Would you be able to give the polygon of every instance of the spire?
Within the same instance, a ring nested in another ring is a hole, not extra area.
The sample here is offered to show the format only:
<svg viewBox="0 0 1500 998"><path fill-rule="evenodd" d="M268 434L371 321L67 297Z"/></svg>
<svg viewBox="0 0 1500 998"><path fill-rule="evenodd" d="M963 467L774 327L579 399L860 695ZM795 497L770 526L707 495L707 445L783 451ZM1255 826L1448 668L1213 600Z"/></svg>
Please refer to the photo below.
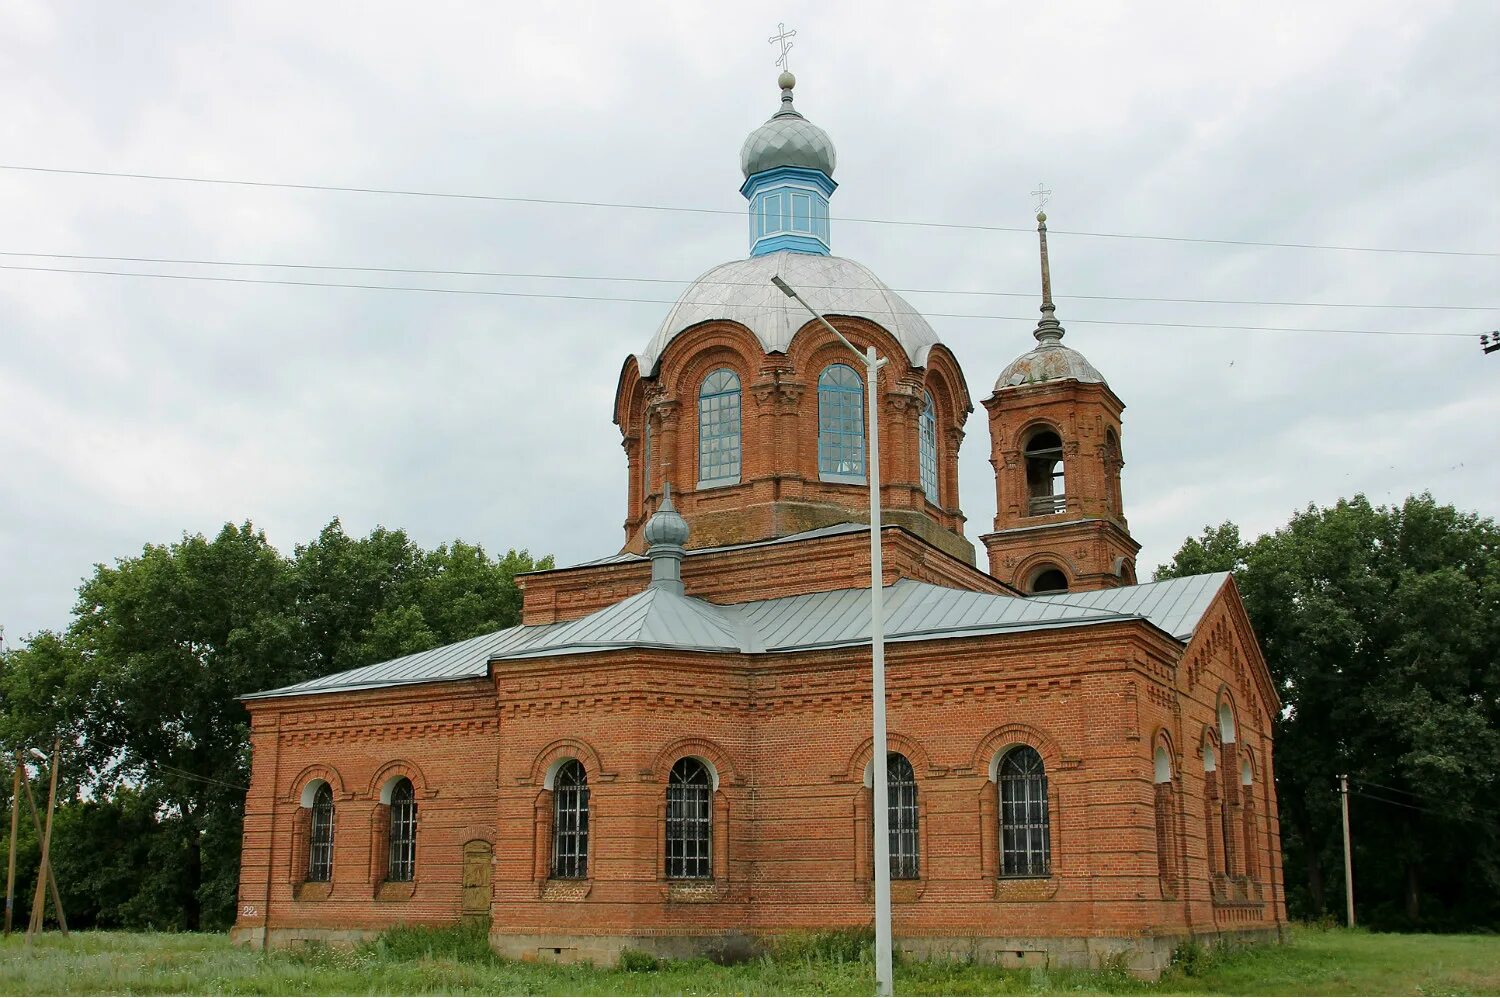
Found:
<svg viewBox="0 0 1500 998"><path fill-rule="evenodd" d="M677 595L682 595L684 590L681 578L681 561L685 554L685 545L689 537L689 526L672 503L669 482L664 485L662 504L648 522L643 534L647 547L646 553L651 563L651 587L667 589Z"/></svg>
<svg viewBox="0 0 1500 998"><path fill-rule="evenodd" d="M1055 306L1052 299L1051 283L1047 239L1046 213L1039 211L1037 215L1040 250L1042 289L1041 320L1033 334L1037 341L1044 346L1060 344L1065 331L1055 317Z"/></svg>

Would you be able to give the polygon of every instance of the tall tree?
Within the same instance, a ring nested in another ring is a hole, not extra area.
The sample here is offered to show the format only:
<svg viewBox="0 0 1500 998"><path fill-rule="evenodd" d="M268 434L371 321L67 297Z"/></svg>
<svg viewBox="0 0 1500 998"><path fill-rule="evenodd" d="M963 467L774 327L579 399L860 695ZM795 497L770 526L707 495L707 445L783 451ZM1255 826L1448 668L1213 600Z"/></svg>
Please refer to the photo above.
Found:
<svg viewBox="0 0 1500 998"><path fill-rule="evenodd" d="M478 635L520 622L515 574L553 564L512 550L498 560L459 540L425 552L401 531L378 528L365 538L350 538L336 519L288 560L252 524L227 525L212 539L190 534L170 545L147 545L139 556L97 567L81 586L72 624L64 635L44 632L0 656L0 745L10 748L64 741L66 748L57 866L91 893L76 899L84 916L100 923L184 928L221 927L233 919L245 785L249 780L248 717L236 697ZM133 828L127 850L108 829Z"/></svg>
<svg viewBox="0 0 1500 998"><path fill-rule="evenodd" d="M1232 523L1188 541L1156 577L1233 569L1285 706L1276 731L1278 787L1289 876L1303 875L1288 900L1304 914L1328 909L1327 882L1342 883L1335 774L1349 772L1354 790L1357 899L1365 920L1390 927L1495 924L1500 915L1500 667L1500 533L1492 520L1464 514L1423 494L1395 507L1374 507L1362 496L1296 514L1287 527L1244 545Z"/></svg>

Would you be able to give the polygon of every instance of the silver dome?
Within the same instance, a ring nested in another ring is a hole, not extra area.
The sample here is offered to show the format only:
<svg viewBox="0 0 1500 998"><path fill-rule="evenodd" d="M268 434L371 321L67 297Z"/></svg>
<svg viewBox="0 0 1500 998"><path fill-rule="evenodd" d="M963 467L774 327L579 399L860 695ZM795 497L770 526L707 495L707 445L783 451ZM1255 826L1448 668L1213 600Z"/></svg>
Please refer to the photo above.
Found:
<svg viewBox="0 0 1500 998"><path fill-rule="evenodd" d="M796 79L788 73L782 76L782 107L772 118L749 134L741 149L741 167L745 177L779 167L797 167L818 170L831 177L836 163L836 152L832 141L824 130L808 121L792 106L792 86Z"/></svg>
<svg viewBox="0 0 1500 998"><path fill-rule="evenodd" d="M670 342L682 331L709 320L732 320L751 329L767 353L785 353L794 334L810 319L805 310L771 284L771 278L778 275L799 291L811 306L824 315L858 316L879 324L900 342L912 366L925 367L930 348L941 341L926 320L908 303L863 265L844 258L784 250L719 265L704 274L683 292L644 351L636 356L642 376L651 376Z"/></svg>
<svg viewBox="0 0 1500 998"><path fill-rule="evenodd" d="M1101 373L1080 353L1055 341L1041 343L1035 348L1015 360L1004 369L994 386L996 391L1045 382L1072 380L1082 383L1107 384Z"/></svg>

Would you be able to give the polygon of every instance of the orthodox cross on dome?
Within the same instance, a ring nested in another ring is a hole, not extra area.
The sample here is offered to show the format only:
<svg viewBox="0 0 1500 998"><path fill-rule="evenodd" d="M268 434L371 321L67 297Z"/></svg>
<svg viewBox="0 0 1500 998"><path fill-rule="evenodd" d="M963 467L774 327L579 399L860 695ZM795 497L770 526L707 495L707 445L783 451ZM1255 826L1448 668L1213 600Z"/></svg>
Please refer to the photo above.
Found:
<svg viewBox="0 0 1500 998"><path fill-rule="evenodd" d="M1048 202L1053 191L1045 187L1040 181L1037 189L1031 192L1031 196L1036 199L1036 204L1035 209L1038 213L1042 212Z"/></svg>
<svg viewBox="0 0 1500 998"><path fill-rule="evenodd" d="M789 70L788 59L788 54L794 44L790 39L797 34L795 29L788 31L783 22L778 24L778 34L767 39L769 44L780 44L781 52L775 64L783 70Z"/></svg>

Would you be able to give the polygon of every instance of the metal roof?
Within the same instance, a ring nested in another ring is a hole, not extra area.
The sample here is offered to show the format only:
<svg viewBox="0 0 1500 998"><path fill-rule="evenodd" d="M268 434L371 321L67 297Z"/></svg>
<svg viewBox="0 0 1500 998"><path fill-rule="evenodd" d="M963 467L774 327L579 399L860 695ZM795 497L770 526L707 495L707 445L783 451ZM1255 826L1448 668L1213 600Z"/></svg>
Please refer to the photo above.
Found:
<svg viewBox="0 0 1500 998"><path fill-rule="evenodd" d="M358 690L406 684L484 677L490 662L558 656L628 648L658 648L707 653L756 654L863 645L869 641L869 589L848 589L728 605L719 605L654 587L571 622L515 627L418 654L248 696L254 698ZM903 579L886 589L887 641L902 642L1080 626L1127 620L1144 620L1185 642L1229 575L1217 573L1102 591L1026 597L986 594Z"/></svg>
<svg viewBox="0 0 1500 998"><path fill-rule="evenodd" d="M1095 608L1125 615L1145 617L1162 630L1179 640L1186 641L1192 636L1203 614L1230 576L1226 571L1114 589L1029 597L1031 601Z"/></svg>
<svg viewBox="0 0 1500 998"><path fill-rule="evenodd" d="M678 334L699 323L719 319L740 322L754 333L767 353L785 353L794 334L807 322L807 312L770 283L773 276L782 276L819 314L857 316L875 322L896 337L913 366L924 367L930 348L941 341L923 316L865 266L845 258L784 250L726 263L707 271L682 293L643 352L636 356L641 375L653 376L664 350Z"/></svg>

